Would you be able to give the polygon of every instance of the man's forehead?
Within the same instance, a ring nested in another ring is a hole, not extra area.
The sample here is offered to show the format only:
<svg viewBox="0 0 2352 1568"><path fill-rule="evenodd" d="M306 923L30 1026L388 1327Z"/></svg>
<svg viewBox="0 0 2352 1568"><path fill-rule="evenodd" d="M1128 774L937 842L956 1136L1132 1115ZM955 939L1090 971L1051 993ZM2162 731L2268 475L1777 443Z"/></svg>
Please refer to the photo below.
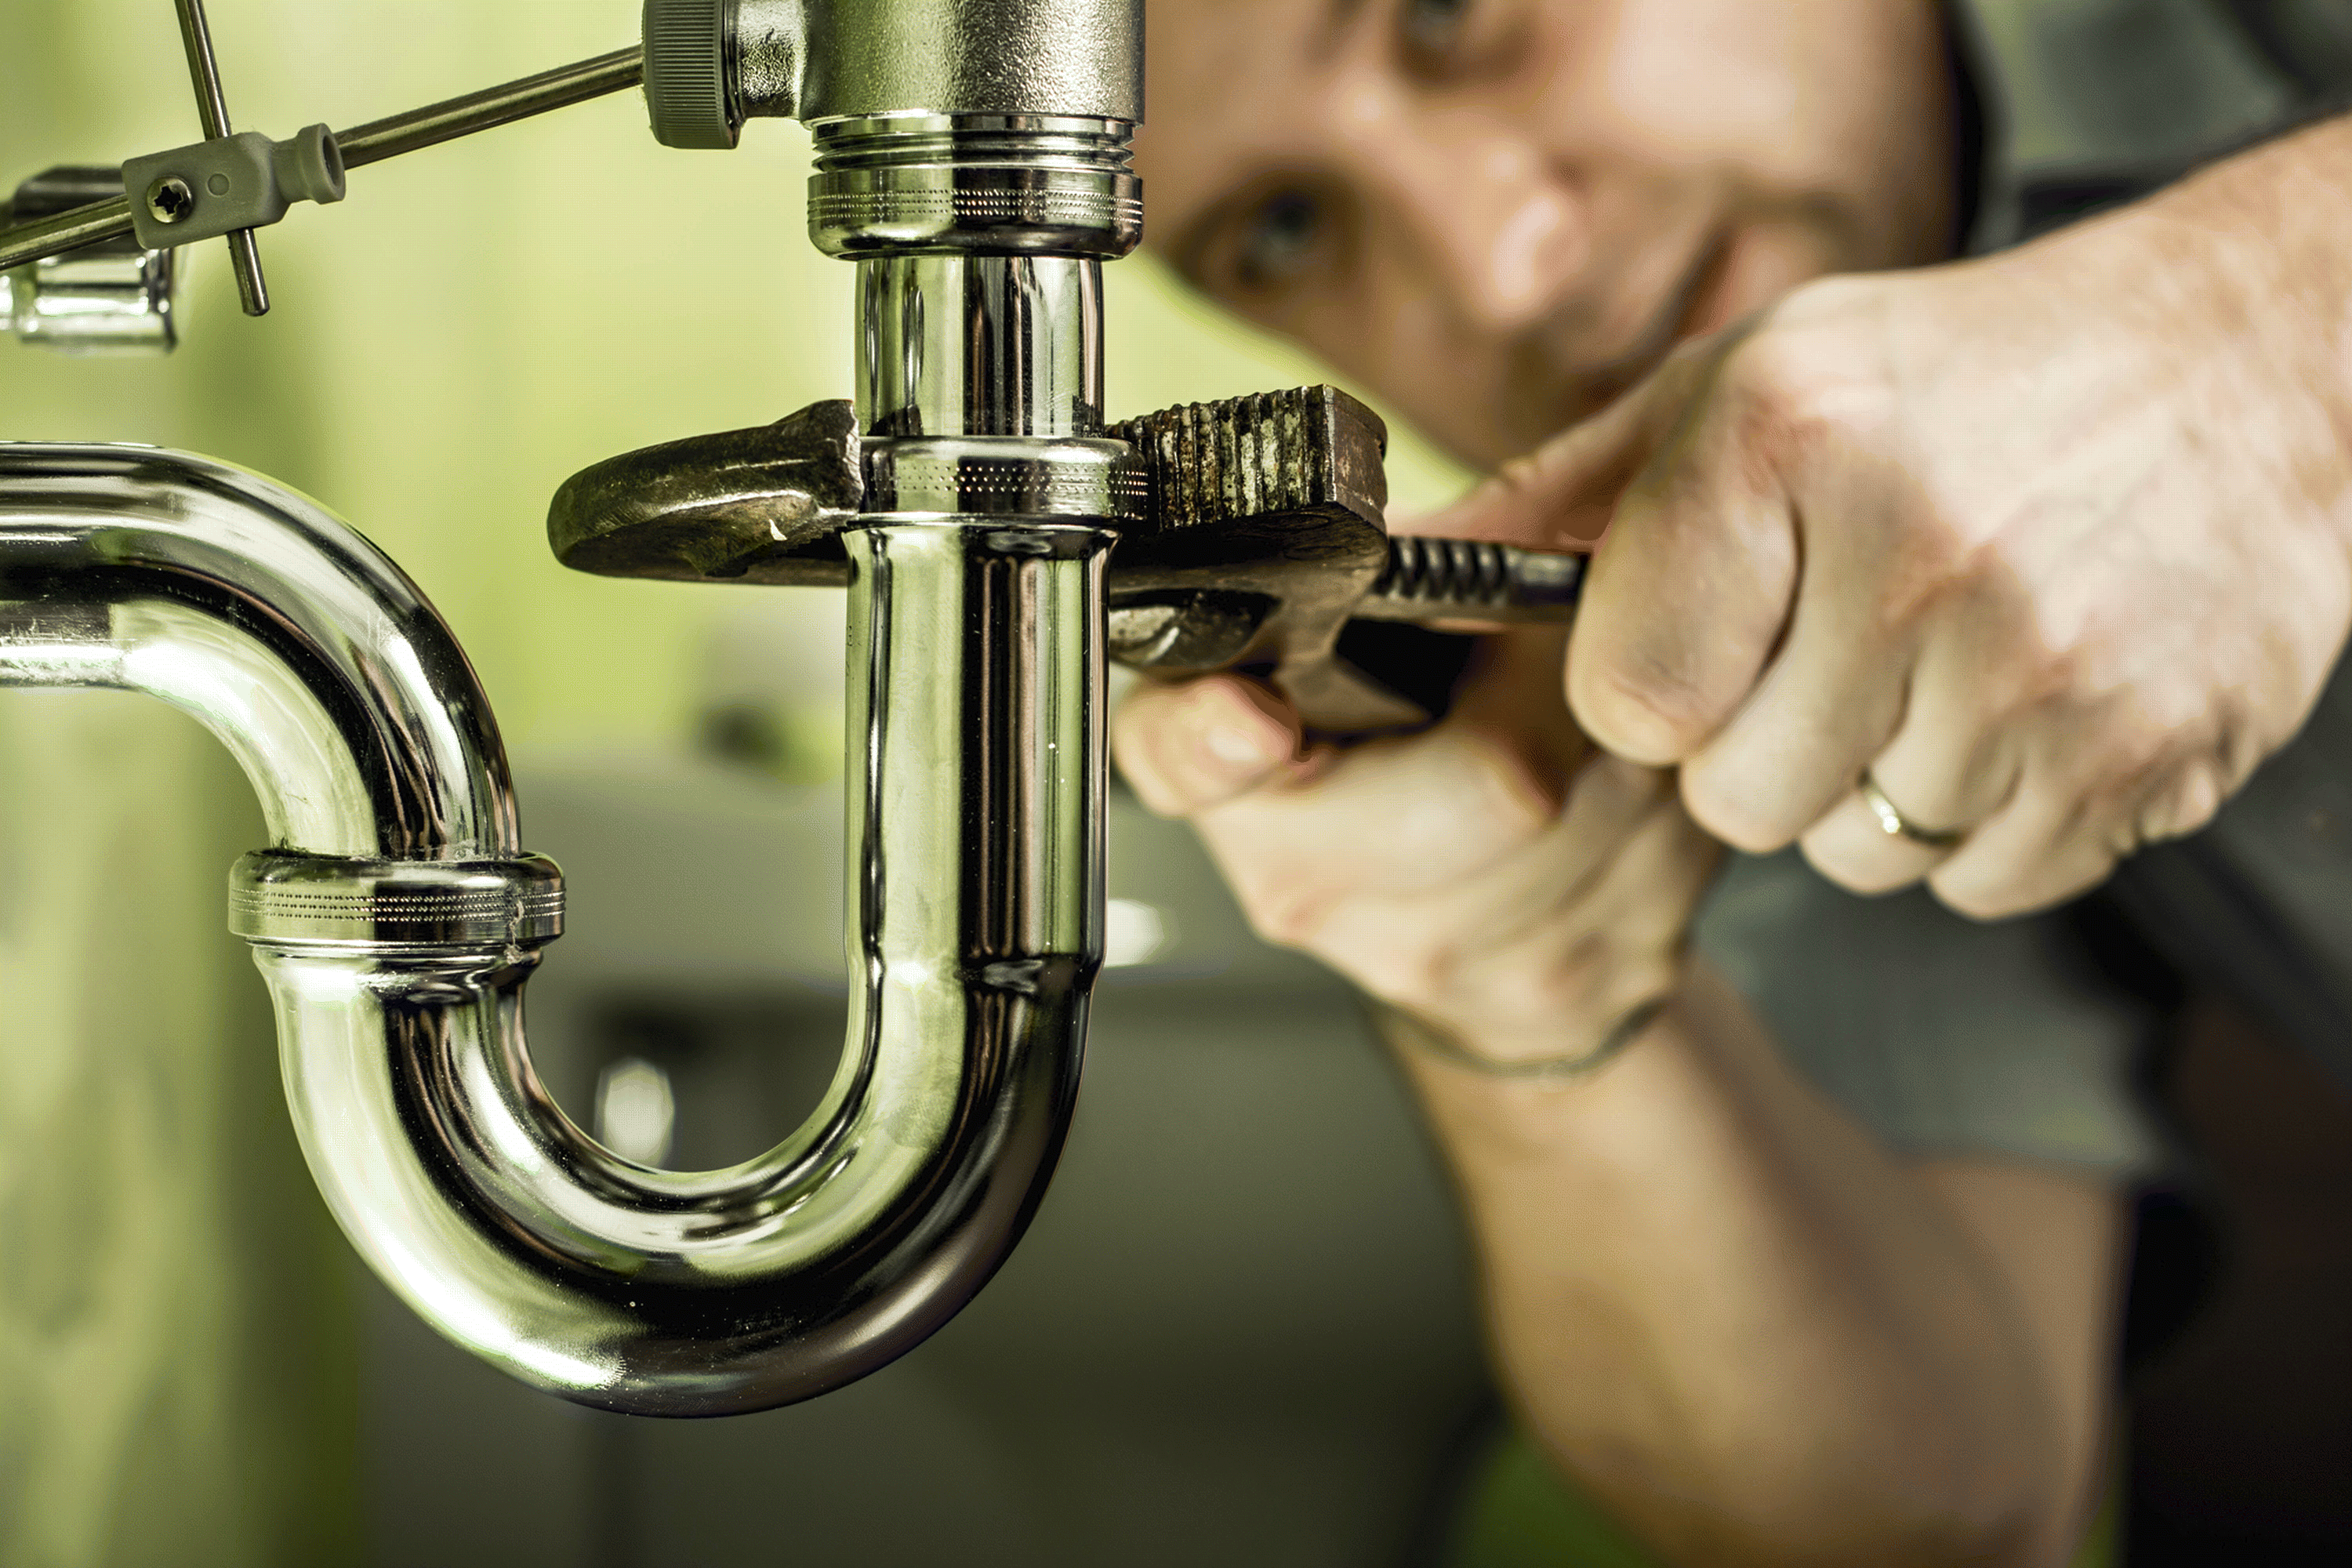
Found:
<svg viewBox="0 0 2352 1568"><path fill-rule="evenodd" d="M1164 239L1208 205L1228 195L1233 182L1285 161L1319 109L1341 33L1373 0L1160 0L1148 8L1149 120L1139 139L1139 166L1147 181L1155 237Z"/></svg>
<svg viewBox="0 0 2352 1568"><path fill-rule="evenodd" d="M1264 62L1274 53L1295 64L1304 61L1372 4L1374 0L1160 0L1148 7L1148 62L1156 78L1165 75L1174 87L1198 80L1213 89L1214 82L1199 77L1200 68Z"/></svg>

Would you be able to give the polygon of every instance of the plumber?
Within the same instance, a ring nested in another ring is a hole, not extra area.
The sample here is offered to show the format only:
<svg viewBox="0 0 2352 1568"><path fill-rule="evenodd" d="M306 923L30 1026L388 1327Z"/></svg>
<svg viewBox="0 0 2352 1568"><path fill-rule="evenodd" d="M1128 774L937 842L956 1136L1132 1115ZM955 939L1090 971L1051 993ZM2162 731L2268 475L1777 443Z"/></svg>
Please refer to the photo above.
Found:
<svg viewBox="0 0 2352 1568"><path fill-rule="evenodd" d="M2105 1509L2129 1508L2137 1561L2335 1561L2352 1539L2352 1358L2320 1327L2351 1311L2352 835L2352 684L2330 681L2352 623L2352 5L2300 0L1187 0L1151 7L1151 118L1141 150L1159 254L1210 299L1315 349L1492 481L1423 531L1594 552L1574 636L1518 632L1483 643L1444 721L1415 738L1356 744L1306 734L1280 696L1239 676L1145 688L1119 717L1120 763L1149 804L1195 822L1261 930L1327 960L1362 987L1449 1154L1478 1244L1497 1366L1528 1434L1566 1482L1665 1560L1696 1563L2066 1563Z"/></svg>

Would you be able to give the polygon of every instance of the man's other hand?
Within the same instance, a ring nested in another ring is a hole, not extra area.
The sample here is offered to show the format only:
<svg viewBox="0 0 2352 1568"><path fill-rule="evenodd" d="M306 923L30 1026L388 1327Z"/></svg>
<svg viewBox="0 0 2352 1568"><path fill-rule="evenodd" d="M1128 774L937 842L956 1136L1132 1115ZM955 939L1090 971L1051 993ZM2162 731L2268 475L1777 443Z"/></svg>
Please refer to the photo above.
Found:
<svg viewBox="0 0 2352 1568"><path fill-rule="evenodd" d="M1553 1058L1588 1047L1631 1010L1672 990L1682 970L1685 931L1719 854L1685 817L1664 774L1593 752L1568 720L1558 679L1563 643L1556 628L1524 628L1489 639L1446 720L1425 733L1342 747L1304 744L1297 714L1277 693L1237 675L1137 687L1116 714L1112 732L1120 766L1147 807L1195 825L1256 930L1269 941L1313 953L1376 997L1498 1061Z"/></svg>
<svg viewBox="0 0 2352 1568"><path fill-rule="evenodd" d="M1886 891L1925 878L1955 910L1987 918L2043 906L2095 885L2138 845L2194 831L2302 723L2343 644L2352 610L2344 432L2317 388L2340 384L2342 344L2297 331L2260 244L2156 208L2100 221L1986 262L1818 282L1737 329L1691 343L1612 407L1518 465L1423 531L1557 548L1599 539L1567 666L1570 700L1585 731L1621 757L1679 767L1690 814L1716 837L1757 853L1798 841L1825 876L1859 892ZM1863 792L1865 773L1875 782L1906 836Z"/></svg>

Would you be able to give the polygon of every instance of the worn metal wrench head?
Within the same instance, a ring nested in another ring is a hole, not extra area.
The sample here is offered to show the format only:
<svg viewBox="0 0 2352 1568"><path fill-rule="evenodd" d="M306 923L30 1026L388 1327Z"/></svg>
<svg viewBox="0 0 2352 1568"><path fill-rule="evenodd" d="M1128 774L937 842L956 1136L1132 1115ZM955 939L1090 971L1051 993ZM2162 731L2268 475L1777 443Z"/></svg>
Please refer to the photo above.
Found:
<svg viewBox="0 0 2352 1568"><path fill-rule="evenodd" d="M1140 518L1124 518L1109 571L1109 647L1112 658L1139 669L1171 675L1262 668L1318 731L1363 733L1424 723L1430 711L1341 652L1342 630L1354 619L1412 622L1564 620L1572 615L1583 562L1470 542L1390 537L1386 531L1385 425L1370 409L1337 388L1319 386L1161 410L1113 427L1108 435L1129 445L1148 499ZM550 513L550 542L565 565L606 575L784 584L844 584L849 570L839 532L857 517L870 493L857 423L849 402L824 402L770 426L674 442L618 457L583 471L560 489Z"/></svg>
<svg viewBox="0 0 2352 1568"><path fill-rule="evenodd" d="M849 566L838 535L861 510L865 492L858 426L851 402L820 402L769 426L693 437L614 457L580 472L560 488L551 503L547 531L553 552L568 567L602 575L684 581L737 581L774 584L846 584Z"/></svg>

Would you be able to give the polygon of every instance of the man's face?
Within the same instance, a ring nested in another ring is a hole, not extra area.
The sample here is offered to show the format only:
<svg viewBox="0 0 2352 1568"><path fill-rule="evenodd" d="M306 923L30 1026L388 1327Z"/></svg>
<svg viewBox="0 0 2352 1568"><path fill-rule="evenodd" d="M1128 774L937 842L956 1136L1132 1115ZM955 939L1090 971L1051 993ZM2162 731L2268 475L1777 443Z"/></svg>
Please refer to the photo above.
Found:
<svg viewBox="0 0 2352 1568"><path fill-rule="evenodd" d="M1308 345L1392 401L1466 461L1488 466L1532 447L1624 390L1679 340L1734 321L1809 277L1931 261L1948 250L1955 203L1952 93L1936 0L1157 0L1150 7L1150 122L1139 142L1154 244L1213 298Z"/></svg>

